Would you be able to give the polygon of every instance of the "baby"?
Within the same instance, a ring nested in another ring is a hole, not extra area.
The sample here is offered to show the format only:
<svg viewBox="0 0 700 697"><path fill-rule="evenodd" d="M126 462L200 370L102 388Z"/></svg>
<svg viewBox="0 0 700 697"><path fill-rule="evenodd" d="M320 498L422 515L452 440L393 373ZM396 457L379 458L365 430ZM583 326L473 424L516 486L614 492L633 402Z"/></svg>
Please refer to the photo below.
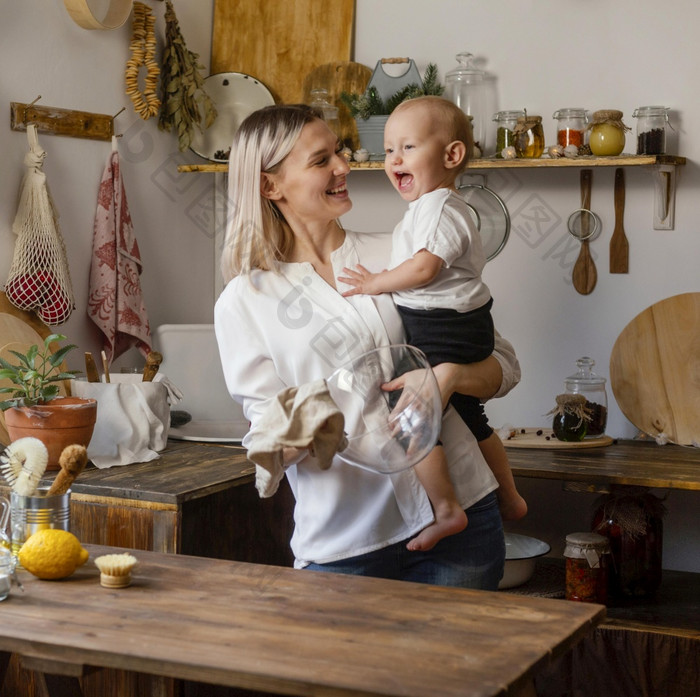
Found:
<svg viewBox="0 0 700 697"><path fill-rule="evenodd" d="M456 180L466 166L473 147L471 126L465 114L454 103L439 97L420 97L402 103L391 114L385 128L385 172L402 198L409 203L409 209L393 233L391 269L372 274L360 264L354 269L345 268L338 280L351 286L343 295L392 293L403 321L407 343L422 349L432 366L443 362L470 363L481 361L493 353L494 329L491 313L492 297L481 276L486 261L479 234L466 203L456 192ZM443 448L439 445L416 467L416 472L429 497L434 510L435 521L407 544L410 550L429 550L443 537L459 532L467 526L467 518L452 489ZM474 433L481 450L499 485L498 495L502 517L506 520L520 519L527 513L527 504L517 491L502 441L489 425L481 403L477 398L455 393L449 401Z"/></svg>

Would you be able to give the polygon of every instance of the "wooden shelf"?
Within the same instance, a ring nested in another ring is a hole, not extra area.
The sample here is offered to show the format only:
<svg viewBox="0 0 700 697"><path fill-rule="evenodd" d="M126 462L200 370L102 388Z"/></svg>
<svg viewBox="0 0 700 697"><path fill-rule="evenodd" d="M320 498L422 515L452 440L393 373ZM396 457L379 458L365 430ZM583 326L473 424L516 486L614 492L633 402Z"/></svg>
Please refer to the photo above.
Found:
<svg viewBox="0 0 700 697"><path fill-rule="evenodd" d="M597 157L520 159L509 160L485 158L472 161L468 166L467 170L504 169L560 168L565 167L581 168L590 167L618 167L664 165L676 166L686 164L686 157L666 155L635 155L624 154L613 157ZM178 165L178 172L226 172L228 168L227 163L208 163ZM363 163L351 162L350 165L352 170L383 170L384 164L381 160Z"/></svg>

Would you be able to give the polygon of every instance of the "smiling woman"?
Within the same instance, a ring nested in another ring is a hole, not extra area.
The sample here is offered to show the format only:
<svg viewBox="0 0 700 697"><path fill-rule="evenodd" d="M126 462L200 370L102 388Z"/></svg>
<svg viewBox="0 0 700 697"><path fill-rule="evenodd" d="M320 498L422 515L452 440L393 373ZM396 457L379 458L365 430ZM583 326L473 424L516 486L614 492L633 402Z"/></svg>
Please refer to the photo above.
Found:
<svg viewBox="0 0 700 697"><path fill-rule="evenodd" d="M391 237L387 234L358 234L343 229L337 219L352 208L346 185L349 166L339 152L336 137L311 108L284 104L260 110L244 120L233 141L229 165L230 216L221 266L227 284L215 307L215 328L228 391L241 405L252 426L242 443L247 448L262 434L267 415L297 387L329 379L334 370L372 350L404 342L403 327L390 295L342 295L348 287L336 280L344 268L361 264L375 273L388 265ZM296 566L441 584L495 589L502 573L504 552L503 532L494 491L496 485L469 430L451 409L443 418L441 437L461 507L469 510L469 528L424 551L408 551L407 542L434 521L430 502L413 469L393 473L391 477L348 463L337 452L329 466L321 470L308 441L300 439L295 447L271 444L280 466L284 468L295 497L295 528L291 543ZM506 392L516 381L517 363L506 342L499 343L500 358L488 357L488 398L504 383ZM464 385L459 367L441 366L439 384L443 399L452 393L448 385Z"/></svg>

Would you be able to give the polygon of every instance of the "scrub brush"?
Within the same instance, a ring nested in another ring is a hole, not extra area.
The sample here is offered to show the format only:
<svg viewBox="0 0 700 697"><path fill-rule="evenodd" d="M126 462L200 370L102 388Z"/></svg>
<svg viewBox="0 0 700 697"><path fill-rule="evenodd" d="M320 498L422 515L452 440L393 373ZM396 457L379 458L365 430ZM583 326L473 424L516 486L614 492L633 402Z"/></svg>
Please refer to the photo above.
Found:
<svg viewBox="0 0 700 697"><path fill-rule="evenodd" d="M84 469L88 460L87 451L85 446L74 444L64 448L59 458L60 470L47 493L48 496L64 494L69 490L74 480Z"/></svg>
<svg viewBox="0 0 700 697"><path fill-rule="evenodd" d="M132 555L127 553L122 554L114 554L104 555L96 558L94 562L100 571L100 582L102 586L110 588L123 588L129 586L131 582L131 572L138 560Z"/></svg>
<svg viewBox="0 0 700 697"><path fill-rule="evenodd" d="M48 464L48 451L43 442L33 437L25 437L17 440L8 445L0 457L0 470L11 489L21 496L32 496L36 490Z"/></svg>

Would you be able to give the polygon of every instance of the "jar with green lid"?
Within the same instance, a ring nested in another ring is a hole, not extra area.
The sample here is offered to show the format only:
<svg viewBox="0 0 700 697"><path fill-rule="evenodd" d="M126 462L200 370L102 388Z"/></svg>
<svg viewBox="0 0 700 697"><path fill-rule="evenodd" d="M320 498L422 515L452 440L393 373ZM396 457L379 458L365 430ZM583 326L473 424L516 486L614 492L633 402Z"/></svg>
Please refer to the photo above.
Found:
<svg viewBox="0 0 700 697"><path fill-rule="evenodd" d="M586 398L584 409L586 414L587 426L585 438L596 438L604 435L607 421L607 404L606 379L593 372L594 360L588 357L581 357L576 362L578 371L565 379L565 386L567 393L581 395Z"/></svg>
<svg viewBox="0 0 700 697"><path fill-rule="evenodd" d="M514 130L520 117L524 117L526 113L522 110L506 110L497 112L493 117L493 120L496 124L497 129L496 136L496 149L495 158L503 159L502 151L508 147L514 147Z"/></svg>
<svg viewBox="0 0 700 697"><path fill-rule="evenodd" d="M562 147L573 145L580 148L584 143L587 120L587 113L585 109L581 108L566 108L555 111L553 117L557 122L557 143Z"/></svg>
<svg viewBox="0 0 700 697"><path fill-rule="evenodd" d="M600 534L582 532L567 535L564 553L566 564L565 598L568 600L606 604L608 597L608 572L610 552L610 546L607 538Z"/></svg>
<svg viewBox="0 0 700 697"><path fill-rule="evenodd" d="M541 116L531 115L526 114L518 118L513 131L515 152L518 158L538 158L543 154L545 142Z"/></svg>
<svg viewBox="0 0 700 697"><path fill-rule="evenodd" d="M666 153L666 126L668 122L668 114L669 108L661 106L647 106L637 108L633 113L633 117L637 118L637 154L658 155Z"/></svg>
<svg viewBox="0 0 700 697"><path fill-rule="evenodd" d="M589 133L589 146L593 155L600 156L615 156L621 154L624 150L626 138L626 132L632 130L622 122L623 112L618 110L600 110L593 113L591 122L588 126Z"/></svg>

